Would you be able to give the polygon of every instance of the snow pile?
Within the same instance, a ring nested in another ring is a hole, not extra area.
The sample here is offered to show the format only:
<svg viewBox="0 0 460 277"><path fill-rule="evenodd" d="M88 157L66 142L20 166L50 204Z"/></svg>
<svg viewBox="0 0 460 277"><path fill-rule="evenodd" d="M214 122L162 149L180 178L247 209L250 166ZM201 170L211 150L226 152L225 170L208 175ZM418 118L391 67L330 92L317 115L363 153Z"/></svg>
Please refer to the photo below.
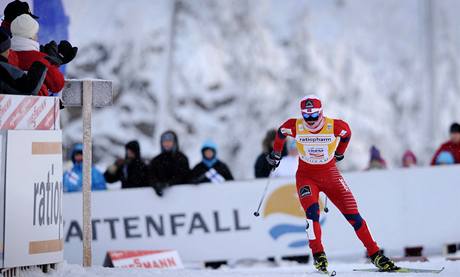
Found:
<svg viewBox="0 0 460 277"><path fill-rule="evenodd" d="M62 264L56 271L52 271L49 275L36 271L24 275L27 277L64 277L68 276L77 277L132 277L130 276L143 277L159 276L166 277L218 277L222 276L243 277L282 277L286 276L295 277L303 277L307 274L316 272L312 265L301 265L285 263L281 267L255 266L250 266L235 268L225 268L217 270L192 269L176 270L156 270L134 269L118 269L98 267L94 267L87 269L77 265ZM447 262L440 258L424 263L400 263L400 265L413 268L434 269L445 267L445 270L439 274L422 274L419 276L448 276L457 277L460 273L460 262ZM332 262L329 267L337 271L337 276L382 276L382 273L364 272L353 272L353 269L366 268L372 268L371 264L336 263ZM406 274L398 273L398 276L414 276L414 274Z"/></svg>
<svg viewBox="0 0 460 277"><path fill-rule="evenodd" d="M205 139L212 138L219 144L219 156L229 164L238 179L252 177L255 158L261 150L261 141L267 129L276 127L289 117L298 115L298 101L305 94L315 93L324 98L327 115L342 118L350 122L354 135L343 169L362 169L366 167L369 146L378 145L391 166L398 166L404 150L411 148L423 163L427 163L435 147L446 138L448 127L452 121L460 119L460 110L456 107L460 100L458 73L460 39L455 9L460 3L452 1L435 2L431 9L417 0L347 1L285 1L269 0L257 1L241 0L223 1L201 0L190 1L148 0L118 1L64 0L66 12L70 17L70 39L81 48L77 59L68 67L69 77L94 77L114 80L116 85L115 106L97 111L94 119L95 157L102 166L111 163L114 156L123 156L123 144L132 139L139 139L145 157L151 157L159 152L159 135L169 127L179 133L181 147L194 165L200 158L200 146ZM67 110L63 116L65 141L70 144L81 139L81 126L77 110Z"/></svg>

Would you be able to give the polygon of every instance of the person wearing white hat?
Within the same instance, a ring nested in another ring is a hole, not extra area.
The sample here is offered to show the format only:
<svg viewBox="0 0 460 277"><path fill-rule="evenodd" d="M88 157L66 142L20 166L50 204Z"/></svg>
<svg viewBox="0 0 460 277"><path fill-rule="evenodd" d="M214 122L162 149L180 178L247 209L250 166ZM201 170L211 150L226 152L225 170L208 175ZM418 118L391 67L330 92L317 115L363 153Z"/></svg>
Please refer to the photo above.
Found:
<svg viewBox="0 0 460 277"><path fill-rule="evenodd" d="M18 67L24 70L28 70L34 62L38 61L44 64L47 68L47 72L45 80L40 90L39 95L42 96L47 96L51 94L60 92L64 86L64 77L58 67L62 64L62 60L58 54L56 42L54 42L55 51L40 52L40 46L37 40L38 38L39 24L33 17L28 14L21 14L12 21L10 26L12 35L11 44L11 49L14 51L18 58ZM51 42L44 47L52 48Z"/></svg>
<svg viewBox="0 0 460 277"><path fill-rule="evenodd" d="M46 66L39 62L34 62L31 66L27 73L8 62L9 57L11 41L8 33L0 29L0 94L32 95L36 95L39 91L44 81L46 73Z"/></svg>

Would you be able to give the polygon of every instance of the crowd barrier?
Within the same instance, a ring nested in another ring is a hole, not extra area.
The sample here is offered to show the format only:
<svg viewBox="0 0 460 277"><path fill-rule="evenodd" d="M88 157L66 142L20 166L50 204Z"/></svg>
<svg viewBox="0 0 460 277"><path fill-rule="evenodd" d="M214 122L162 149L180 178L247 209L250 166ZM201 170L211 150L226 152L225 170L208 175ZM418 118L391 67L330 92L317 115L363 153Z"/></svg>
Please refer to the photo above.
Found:
<svg viewBox="0 0 460 277"><path fill-rule="evenodd" d="M185 262L195 262L249 259L303 255L308 253L304 211L299 206L293 178L273 179L259 217L252 216L267 180L236 181L219 184L186 185L173 187L165 191L164 197L159 198L151 188L94 192L92 200L93 214L93 255L95 264L102 264L106 251L128 250L176 249ZM460 241L459 166L438 167L360 172L345 174L345 179L357 199L362 215L366 220L376 240L389 254L402 255L404 247L424 246L427 252L440 252L445 243ZM328 214L321 213L320 221L323 227L323 240L329 257L364 257L364 248L355 236L353 229L331 203ZM82 230L81 216L81 193L64 194L64 219L65 259L71 263L80 263Z"/></svg>

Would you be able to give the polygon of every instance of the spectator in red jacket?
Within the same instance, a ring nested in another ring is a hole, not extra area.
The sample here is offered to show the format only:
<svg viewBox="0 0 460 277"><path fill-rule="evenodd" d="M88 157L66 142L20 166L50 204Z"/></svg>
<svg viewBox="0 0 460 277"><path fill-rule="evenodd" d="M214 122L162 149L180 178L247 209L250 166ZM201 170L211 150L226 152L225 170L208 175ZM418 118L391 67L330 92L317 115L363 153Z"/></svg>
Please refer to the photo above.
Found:
<svg viewBox="0 0 460 277"><path fill-rule="evenodd" d="M441 145L436 152L433 157L431 163L431 165L436 165L437 163L438 156L443 152L449 152L453 156L455 165L460 163L460 124L456 123L453 123L450 128L450 140Z"/></svg>
<svg viewBox="0 0 460 277"><path fill-rule="evenodd" d="M11 48L16 52L18 59L18 67L24 70L28 70L35 61L38 61L44 64L47 68L47 72L44 83L38 95L47 96L51 94L60 92L64 86L64 77L58 68L62 63L52 54L40 52L40 46L37 40L37 36L39 28L38 22L28 14L23 14L15 18L11 24L11 30L13 37L11 41Z"/></svg>
<svg viewBox="0 0 460 277"><path fill-rule="evenodd" d="M404 168L408 168L417 166L417 159L415 155L412 151L408 150L403 154L402 161L402 165Z"/></svg>

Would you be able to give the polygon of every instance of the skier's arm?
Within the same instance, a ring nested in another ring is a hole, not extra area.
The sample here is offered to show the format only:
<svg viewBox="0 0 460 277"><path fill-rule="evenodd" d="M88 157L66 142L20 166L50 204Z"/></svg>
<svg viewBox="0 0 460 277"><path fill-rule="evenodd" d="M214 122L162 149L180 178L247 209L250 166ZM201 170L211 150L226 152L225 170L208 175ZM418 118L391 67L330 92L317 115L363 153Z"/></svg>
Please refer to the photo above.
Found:
<svg viewBox="0 0 460 277"><path fill-rule="evenodd" d="M292 119L289 119L281 125L277 131L273 148L275 153L282 153L283 148L285 140L287 136L295 137L296 135L296 119L294 118L290 118Z"/></svg>
<svg viewBox="0 0 460 277"><path fill-rule="evenodd" d="M336 155L341 155L343 156L348 146L349 142L351 138L351 130L349 126L345 121L339 120L335 120L334 123L334 133L336 137L340 137L340 141L337 147L336 151Z"/></svg>

